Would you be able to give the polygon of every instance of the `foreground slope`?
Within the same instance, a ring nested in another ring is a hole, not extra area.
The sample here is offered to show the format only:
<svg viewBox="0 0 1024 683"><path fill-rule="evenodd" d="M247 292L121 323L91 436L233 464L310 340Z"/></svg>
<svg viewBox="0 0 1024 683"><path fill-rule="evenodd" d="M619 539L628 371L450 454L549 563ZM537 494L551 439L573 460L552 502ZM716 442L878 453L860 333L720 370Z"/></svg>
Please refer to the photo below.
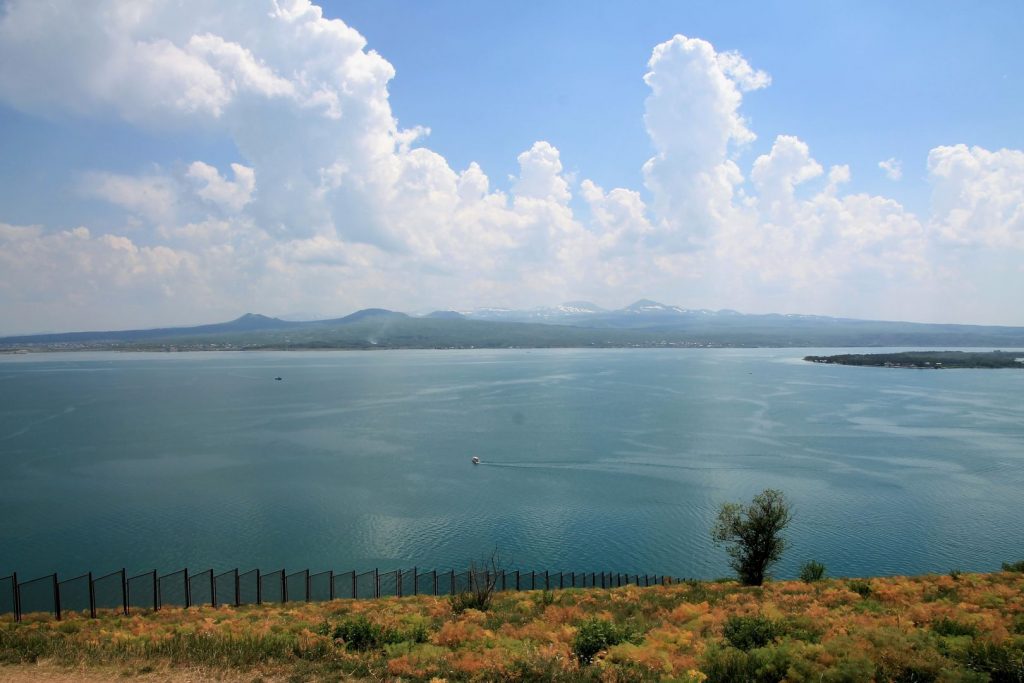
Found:
<svg viewBox="0 0 1024 683"><path fill-rule="evenodd" d="M0 678L74 679L106 675L158 675L187 666L201 677L255 680L430 680L783 681L1024 681L1024 573L962 574L949 575L858 580L833 579L816 583L774 582L760 588L743 588L734 583L693 582L647 588L588 589L498 594L487 612L468 610L454 614L448 598L420 597L237 608L170 610L128 617L108 615L96 620L73 616L60 623L42 615L0 626Z"/></svg>

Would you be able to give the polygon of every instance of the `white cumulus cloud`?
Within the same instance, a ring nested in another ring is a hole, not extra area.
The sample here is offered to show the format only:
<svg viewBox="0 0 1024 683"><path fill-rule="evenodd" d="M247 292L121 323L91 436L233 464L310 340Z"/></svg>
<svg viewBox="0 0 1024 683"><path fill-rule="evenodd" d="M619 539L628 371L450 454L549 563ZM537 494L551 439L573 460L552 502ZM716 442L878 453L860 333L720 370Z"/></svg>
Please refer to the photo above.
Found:
<svg viewBox="0 0 1024 683"><path fill-rule="evenodd" d="M736 53L717 53L712 45L704 40L677 35L655 47L644 80L652 90L645 103L645 125L658 153L644 164L645 184L654 197L654 214L673 236L668 243L682 244L702 238L718 222L729 218L736 188L744 179L729 153L756 138L739 112L743 91L765 87L770 81L767 75L753 69Z"/></svg>
<svg viewBox="0 0 1024 683"><path fill-rule="evenodd" d="M993 247L1024 248L1024 151L1003 149L995 151L959 144L951 146L940 146L931 150L928 157L928 172L934 188L932 202L934 227L946 238L960 243Z"/></svg>
<svg viewBox="0 0 1024 683"><path fill-rule="evenodd" d="M742 113L743 99L770 85L772 79L736 51L719 52L706 40L678 35L654 47L647 66L644 122L655 152L642 168L642 187L604 189L586 176L577 184L555 140L534 142L518 156L518 170L502 190L476 162L458 170L430 147L427 127L399 126L387 91L395 68L354 29L305 0L226 0L215 7L201 0L50 2L8 0L0 15L0 101L36 116L101 118L152 131L198 129L232 143L239 157L231 164L191 158L151 165L135 175L98 168L76 169L78 198L100 199L124 210L139 227L128 235L76 227L0 225L0 285L22 330L87 327L90 312L103 311L110 327L224 318L245 310L342 312L369 304L404 309L493 305L523 306L586 298L612 305L645 296L696 306L835 312L889 317L930 310L929 297L950 301L944 282L968 282L980 266L946 254L948 244L983 249L1024 249L1024 152L957 145L932 149L927 166L934 193L931 217L920 218L893 199L848 191L851 169L842 163L822 164L798 135L778 135L769 151L752 160L744 156L756 135ZM898 177L901 163L891 158L879 166ZM1019 267L1012 282L1024 287Z"/></svg>
<svg viewBox="0 0 1024 683"><path fill-rule="evenodd" d="M902 179L903 174L902 167L902 162L894 158L889 158L889 159L878 162L878 167L883 170L887 178L894 181L898 181Z"/></svg>

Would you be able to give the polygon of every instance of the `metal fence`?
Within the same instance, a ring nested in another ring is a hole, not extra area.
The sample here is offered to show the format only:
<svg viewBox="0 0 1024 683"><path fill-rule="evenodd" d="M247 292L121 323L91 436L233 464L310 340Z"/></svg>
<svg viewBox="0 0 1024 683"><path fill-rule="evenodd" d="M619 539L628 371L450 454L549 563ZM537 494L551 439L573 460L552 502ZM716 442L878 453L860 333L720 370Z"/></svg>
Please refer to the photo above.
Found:
<svg viewBox="0 0 1024 683"><path fill-rule="evenodd" d="M154 570L129 577L124 568L95 578L92 572L60 581L56 573L20 582L16 573L0 579L0 615L12 613L18 622L27 613L49 613L59 620L66 613L77 613L94 618L103 611L129 615L133 612L154 611L166 607L211 606L298 602L319 602L337 599L367 599L421 595L450 595L471 590L480 586L492 586L494 591L554 590L572 588L613 588L627 585L648 586L675 583L677 579L661 575L532 571L465 572L409 569L382 572L378 569L338 573L327 571L311 574L308 569L289 573L284 569L262 573L258 568L241 573L234 569L217 574L211 569L191 574L187 568L163 575Z"/></svg>

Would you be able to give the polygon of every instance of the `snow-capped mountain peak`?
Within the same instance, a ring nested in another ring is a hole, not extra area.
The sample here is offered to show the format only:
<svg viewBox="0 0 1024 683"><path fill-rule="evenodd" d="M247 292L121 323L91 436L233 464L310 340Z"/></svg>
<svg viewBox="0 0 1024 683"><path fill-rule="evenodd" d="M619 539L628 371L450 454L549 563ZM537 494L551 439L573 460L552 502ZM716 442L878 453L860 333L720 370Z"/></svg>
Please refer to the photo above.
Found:
<svg viewBox="0 0 1024 683"><path fill-rule="evenodd" d="M641 299L622 309L625 312L639 314L676 313L685 313L687 310L676 306L671 306L647 299Z"/></svg>
<svg viewBox="0 0 1024 683"><path fill-rule="evenodd" d="M606 312L603 308L587 301L571 301L560 304L552 309L561 313L572 314L588 314Z"/></svg>

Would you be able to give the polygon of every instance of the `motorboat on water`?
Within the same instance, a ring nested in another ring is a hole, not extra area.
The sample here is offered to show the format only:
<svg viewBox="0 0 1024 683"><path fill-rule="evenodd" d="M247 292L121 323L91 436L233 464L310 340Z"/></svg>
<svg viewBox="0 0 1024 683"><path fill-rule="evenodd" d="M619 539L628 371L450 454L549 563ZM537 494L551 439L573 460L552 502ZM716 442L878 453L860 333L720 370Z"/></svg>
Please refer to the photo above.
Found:
<svg viewBox="0 0 1024 683"><path fill-rule="evenodd" d="M472 464L477 465L481 462L479 457L475 456L474 455L471 459Z"/></svg>

